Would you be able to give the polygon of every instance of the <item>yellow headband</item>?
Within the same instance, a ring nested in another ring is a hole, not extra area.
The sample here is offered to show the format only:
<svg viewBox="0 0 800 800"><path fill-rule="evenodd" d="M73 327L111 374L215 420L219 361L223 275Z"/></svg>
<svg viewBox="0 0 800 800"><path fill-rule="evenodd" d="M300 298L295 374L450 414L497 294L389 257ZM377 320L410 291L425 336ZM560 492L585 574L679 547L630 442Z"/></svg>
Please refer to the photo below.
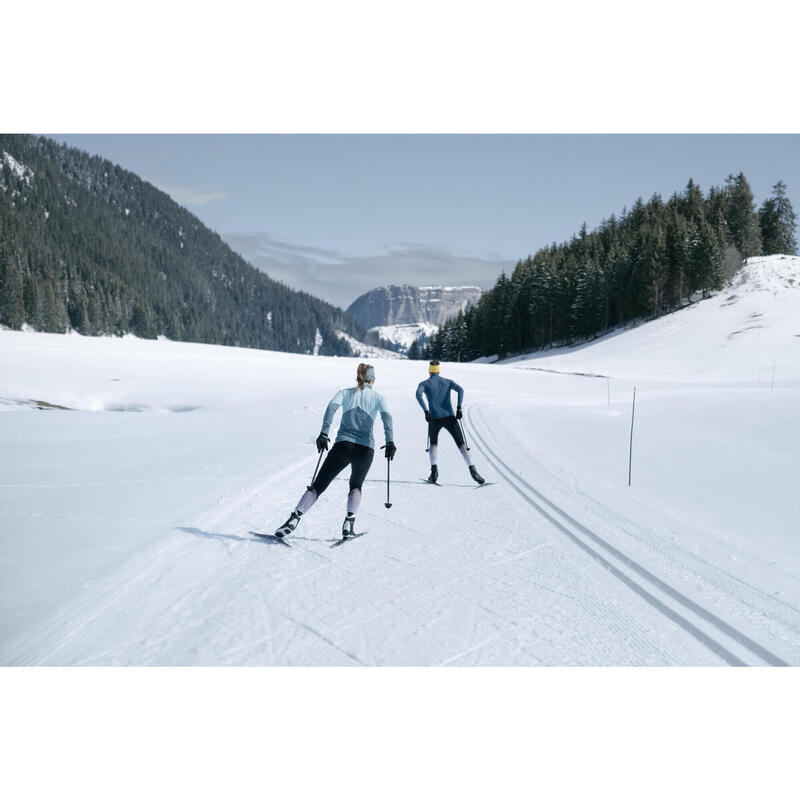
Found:
<svg viewBox="0 0 800 800"><path fill-rule="evenodd" d="M439 365L429 365L429 373L432 374L437 374L441 371Z"/></svg>

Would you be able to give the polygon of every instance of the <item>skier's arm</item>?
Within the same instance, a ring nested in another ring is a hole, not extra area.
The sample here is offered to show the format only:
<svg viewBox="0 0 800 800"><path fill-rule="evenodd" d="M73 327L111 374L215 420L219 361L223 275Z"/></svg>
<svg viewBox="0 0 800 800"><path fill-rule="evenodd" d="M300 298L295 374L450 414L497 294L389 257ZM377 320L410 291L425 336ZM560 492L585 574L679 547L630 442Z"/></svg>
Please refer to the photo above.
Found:
<svg viewBox="0 0 800 800"><path fill-rule="evenodd" d="M378 406L383 424L384 428L386 444L387 443L393 442L393 422L392 417L386 405L386 400L382 396Z"/></svg>
<svg viewBox="0 0 800 800"><path fill-rule="evenodd" d="M327 436L337 410L339 409L343 402L343 394L342 390L339 390L330 401L326 409L321 429L321 433Z"/></svg>
<svg viewBox="0 0 800 800"><path fill-rule="evenodd" d="M450 380L450 387L451 391L456 391L458 396L457 405L461 407L464 395L464 391L462 387L454 381Z"/></svg>
<svg viewBox="0 0 800 800"><path fill-rule="evenodd" d="M424 393L425 381L419 382L416 392L416 397L417 401L423 410L427 413L428 410L425 403L422 398Z"/></svg>

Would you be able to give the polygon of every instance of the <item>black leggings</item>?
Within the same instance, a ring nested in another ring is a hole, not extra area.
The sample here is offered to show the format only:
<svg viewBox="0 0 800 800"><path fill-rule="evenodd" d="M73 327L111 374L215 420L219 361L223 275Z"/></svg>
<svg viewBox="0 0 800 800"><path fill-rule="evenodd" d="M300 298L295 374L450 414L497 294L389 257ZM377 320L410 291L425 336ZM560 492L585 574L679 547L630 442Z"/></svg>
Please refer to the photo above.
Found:
<svg viewBox="0 0 800 800"><path fill-rule="evenodd" d="M350 480L350 490L356 489L360 491L374 457L374 450L366 446L347 441L340 441L335 443L325 460L312 486L318 497L322 494L332 481L348 464L352 465Z"/></svg>
<svg viewBox="0 0 800 800"><path fill-rule="evenodd" d="M433 420L429 424L430 445L438 445L438 439L439 431L443 428L449 432L455 441L456 445L460 448L464 441L462 433L455 416L451 416Z"/></svg>

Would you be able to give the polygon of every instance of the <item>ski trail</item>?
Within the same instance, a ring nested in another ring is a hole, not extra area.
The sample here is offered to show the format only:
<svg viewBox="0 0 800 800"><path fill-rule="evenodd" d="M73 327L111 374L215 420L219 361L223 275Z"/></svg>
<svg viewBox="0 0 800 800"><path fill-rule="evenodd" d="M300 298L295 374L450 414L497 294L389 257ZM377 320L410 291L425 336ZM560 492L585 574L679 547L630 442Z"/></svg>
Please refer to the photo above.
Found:
<svg viewBox="0 0 800 800"><path fill-rule="evenodd" d="M522 498L549 522L639 596L732 666L745 666L746 662L666 602L653 594L652 589L657 589L670 600L683 607L771 666L788 666L787 662L743 633L681 593L582 524L532 486L510 467L488 444L476 422L479 414L473 413L474 403L467 410L479 448L495 469ZM649 585L649 589L628 574L620 565L634 572ZM612 557L613 561L600 553L593 545L601 547ZM544 505L562 518L563 522L545 509Z"/></svg>

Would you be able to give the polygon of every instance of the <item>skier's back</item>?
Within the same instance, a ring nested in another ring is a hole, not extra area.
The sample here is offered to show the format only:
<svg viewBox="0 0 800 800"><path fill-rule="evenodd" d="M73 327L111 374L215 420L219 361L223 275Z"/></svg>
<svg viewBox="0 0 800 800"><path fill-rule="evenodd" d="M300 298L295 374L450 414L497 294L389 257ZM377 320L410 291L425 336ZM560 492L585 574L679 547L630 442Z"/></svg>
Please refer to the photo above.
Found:
<svg viewBox="0 0 800 800"><path fill-rule="evenodd" d="M375 381L375 372L373 367L367 364L360 364L357 371L357 386L338 390L326 408L320 433L315 443L319 453L328 449L329 439L328 434L337 410L342 407L342 418L335 443L314 480L300 499L290 517L276 532L277 537L283 537L295 529L303 514L307 512L339 473L347 466L351 465L350 490L347 499L347 513L341 534L346 537L354 535L355 515L360 505L363 484L374 457L374 441L372 430L377 414L381 415L386 439L385 452L386 459L393 459L396 449L393 440L393 429L392 418L383 396L372 388Z"/></svg>
<svg viewBox="0 0 800 800"><path fill-rule="evenodd" d="M416 398L423 410L429 426L431 473L428 480L434 484L438 478L438 434L443 427L451 434L465 461L474 480L480 484L485 483L473 464L458 423L462 416L463 388L453 380L443 378L440 374L440 365L438 360L432 360L429 365L429 378L419 383L416 392ZM456 411L454 415L450 396L453 391L457 392L458 399ZM428 408L423 400L423 396L427 399Z"/></svg>

